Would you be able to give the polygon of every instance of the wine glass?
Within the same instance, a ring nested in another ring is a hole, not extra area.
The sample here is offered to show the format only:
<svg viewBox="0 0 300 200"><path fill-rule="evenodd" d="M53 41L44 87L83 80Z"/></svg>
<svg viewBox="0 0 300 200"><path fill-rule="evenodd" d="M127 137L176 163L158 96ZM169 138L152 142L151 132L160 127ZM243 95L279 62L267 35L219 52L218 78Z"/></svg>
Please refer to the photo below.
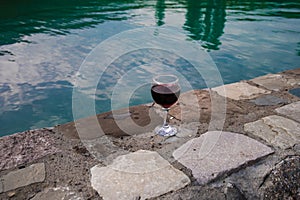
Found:
<svg viewBox="0 0 300 200"><path fill-rule="evenodd" d="M153 99L157 104L161 105L166 114L165 115L164 122L162 127L158 127L154 130L158 135L165 136L172 136L176 134L177 133L177 129L175 127L171 127L168 123L168 112L170 107L178 100L180 93L180 87L179 85L177 76L173 75L158 75L153 78L153 81L151 89L151 94Z"/></svg>

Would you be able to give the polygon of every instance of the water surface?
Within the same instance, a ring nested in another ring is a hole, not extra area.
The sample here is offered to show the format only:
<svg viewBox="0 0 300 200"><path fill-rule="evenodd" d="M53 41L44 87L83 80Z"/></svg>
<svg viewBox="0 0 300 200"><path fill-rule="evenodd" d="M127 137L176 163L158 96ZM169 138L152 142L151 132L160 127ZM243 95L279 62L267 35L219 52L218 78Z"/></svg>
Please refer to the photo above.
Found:
<svg viewBox="0 0 300 200"><path fill-rule="evenodd" d="M298 68L300 63L300 2L296 0L278 1L248 0L231 1L219 0L175 0L171 1L135 0L120 1L110 0L54 0L50 1L32 0L12 0L1 2L0 10L0 135L5 135L24 130L51 126L72 121L72 90L80 65L93 48L106 39L123 31L141 27L174 27L183 32L186 39L195 41L207 51L214 60L222 76L224 83L229 83L290 69ZM106 75L104 85L98 85L102 90L97 95L96 109L98 113L110 110L111 80L112 72ZM151 101L150 95L141 88L133 98L131 104L145 103ZM190 80L195 82L194 87L204 88L205 84L196 81L199 77L191 75ZM172 63L176 68L189 64L183 60L177 63ZM140 60L141 56L138 52L129 56L136 60ZM119 63L119 69L125 71L136 64L124 67ZM164 64L171 64L167 60Z"/></svg>

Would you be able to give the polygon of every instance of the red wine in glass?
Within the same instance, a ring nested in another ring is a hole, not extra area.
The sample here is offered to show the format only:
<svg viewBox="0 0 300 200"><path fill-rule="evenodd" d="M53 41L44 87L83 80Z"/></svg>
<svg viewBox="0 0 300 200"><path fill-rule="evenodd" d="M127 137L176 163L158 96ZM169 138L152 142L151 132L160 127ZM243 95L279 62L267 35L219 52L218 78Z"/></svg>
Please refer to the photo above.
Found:
<svg viewBox="0 0 300 200"><path fill-rule="evenodd" d="M158 134L162 136L172 136L176 134L178 130L174 127L172 127L168 124L167 119L169 109L172 105L176 103L179 97L180 93L180 87L178 82L178 78L174 75L159 75L153 78L153 83L151 89L151 94L153 99L157 104L161 105L163 109L166 113L163 126L161 127L157 127L155 131Z"/></svg>
<svg viewBox="0 0 300 200"><path fill-rule="evenodd" d="M156 103L160 105L164 108L168 108L174 104L175 103L176 103L180 94L180 87L177 85L176 84L172 85L167 85L161 84L163 85L153 85L151 89L151 94L153 99Z"/></svg>

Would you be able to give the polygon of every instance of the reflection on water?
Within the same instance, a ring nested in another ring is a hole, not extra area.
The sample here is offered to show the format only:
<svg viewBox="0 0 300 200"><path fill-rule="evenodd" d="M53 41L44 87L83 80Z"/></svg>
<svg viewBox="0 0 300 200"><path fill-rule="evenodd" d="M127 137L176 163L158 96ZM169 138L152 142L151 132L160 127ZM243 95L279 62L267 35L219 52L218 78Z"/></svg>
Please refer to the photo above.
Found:
<svg viewBox="0 0 300 200"><path fill-rule="evenodd" d="M40 127L46 127L51 126L48 124L55 124L60 121L67 122L67 119L72 119L72 114L70 106L70 102L72 101L72 90L70 84L66 82L53 82L49 83L38 84L35 88L29 84L20 85L22 92L22 97L14 95L9 97L9 102L14 103L6 106L14 106L6 109L11 110L5 112L0 115L1 131L5 133L12 133L31 128L32 129ZM22 104L15 103L21 98L26 103ZM58 85L64 85L64 87L57 88Z"/></svg>
<svg viewBox="0 0 300 200"><path fill-rule="evenodd" d="M201 3L197 0L187 0L187 6L186 21L183 28L190 32L190 37L195 40L200 40L205 42L205 48L217 50L220 43L219 38L223 33L225 22L226 13L225 10L226 7L225 0L221 0L215 1L207 0L205 4Z"/></svg>
<svg viewBox="0 0 300 200"><path fill-rule="evenodd" d="M165 11L166 6L165 4L165 0L157 0L156 7L155 6L156 12L155 10L155 15L157 22L156 21L157 26L160 26L166 23L164 23Z"/></svg>
<svg viewBox="0 0 300 200"><path fill-rule="evenodd" d="M96 1L74 0L53 0L49 1L33 0L15 0L11 1L7 1L1 3L0 12L0 17L1 23L0 28L1 32L0 39L0 45L24 41L21 37L39 33L45 33L51 35L66 35L72 30L95 27L97 24L112 20L119 21L126 20L131 17L130 10L135 9L140 7L139 2L132 0L121 1L123 0L115 1L106 0Z"/></svg>
<svg viewBox="0 0 300 200"><path fill-rule="evenodd" d="M129 29L148 26L165 27L173 26L184 32L187 40L193 40L209 52L219 68L225 83L228 83L261 75L299 67L300 19L300 2L296 0L279 1L255 0L134 0L54 0L50 1L38 0L13 0L1 2L0 10L0 136L28 129L54 125L72 120L71 101L72 87L81 63L91 50L98 44L113 35ZM189 63L180 58L170 56L160 52L147 52L155 57L144 58L145 52L135 52L112 64L112 68L104 76L97 92L97 111L102 112L110 109L110 100L111 90L119 77L118 72L124 72L137 65L146 66L150 61L182 69L188 74L195 87L203 88L206 84L198 77L194 77L192 71L189 75ZM147 92L140 88L138 93L134 94L131 100L131 104L144 103L151 99ZM126 67L123 61L127 61Z"/></svg>

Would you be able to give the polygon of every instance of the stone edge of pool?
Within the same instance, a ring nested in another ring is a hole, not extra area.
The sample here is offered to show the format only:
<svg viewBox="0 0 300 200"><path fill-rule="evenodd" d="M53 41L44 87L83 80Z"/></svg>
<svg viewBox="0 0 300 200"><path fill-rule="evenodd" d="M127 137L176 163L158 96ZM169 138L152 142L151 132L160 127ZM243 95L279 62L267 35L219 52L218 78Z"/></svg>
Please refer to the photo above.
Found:
<svg viewBox="0 0 300 200"><path fill-rule="evenodd" d="M182 94L178 103L170 110L170 122L179 127L179 133L174 137L161 137L154 134L153 129L162 122L162 114L159 106L144 105L136 106L114 112L103 113L93 117L87 118L72 122L54 127L26 131L0 138L0 152L1 156L0 169L0 199L158 199L228 199L299 198L300 166L300 68L275 74L271 74L211 89L190 91ZM132 122L138 125L132 129ZM103 134L99 133L99 124Z"/></svg>

